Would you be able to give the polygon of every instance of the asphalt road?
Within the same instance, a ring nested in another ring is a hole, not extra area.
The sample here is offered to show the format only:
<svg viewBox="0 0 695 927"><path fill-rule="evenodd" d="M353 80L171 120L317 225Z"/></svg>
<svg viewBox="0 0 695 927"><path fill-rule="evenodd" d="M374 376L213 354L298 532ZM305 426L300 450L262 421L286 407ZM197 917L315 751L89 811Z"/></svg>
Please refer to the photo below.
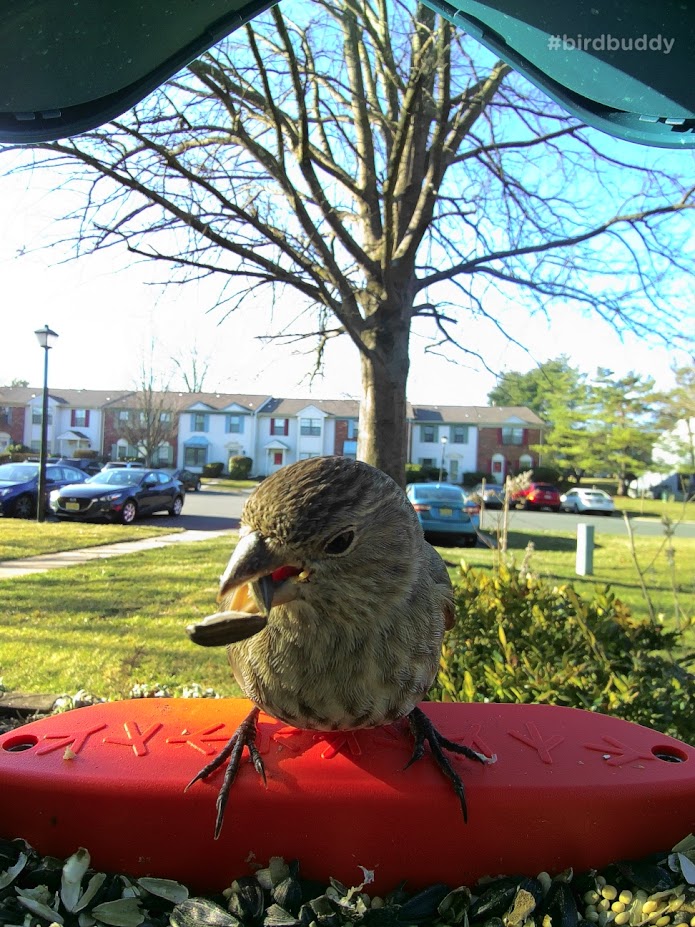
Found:
<svg viewBox="0 0 695 927"><path fill-rule="evenodd" d="M244 492L220 492L206 485L200 492L188 492L182 514L178 519L165 515L155 515L142 521L163 526L180 527L191 530L229 530L238 528L241 511L248 494ZM576 533L578 523L583 522L594 525L596 534L626 535L626 530L622 516L578 515L563 513L539 512L528 512L524 510L513 510L510 514L509 531L548 531ZM663 534L663 527L658 519L635 516L631 519L631 525L636 535L645 536L655 536ZM494 536L500 517L500 511L486 511L481 528ZM695 537L695 520L677 526L674 533L681 537Z"/></svg>
<svg viewBox="0 0 695 927"><path fill-rule="evenodd" d="M622 515L611 516L544 512L513 510L510 514L509 531L551 531L576 533L578 523L583 522L594 526L596 536L600 533L625 536L627 532ZM629 520L633 531L637 536L657 536L663 534L663 527L659 519L634 516ZM484 516L482 529L494 534L501 515L500 511L487 511ZM695 520L677 525L675 529L676 536L685 537L695 537Z"/></svg>
<svg viewBox="0 0 695 927"><path fill-rule="evenodd" d="M236 493L215 491L214 488L205 486L200 492L187 492L181 516L176 518L163 513L141 519L138 523L145 523L164 527L168 526L183 528L187 530L206 530L213 531L237 529L239 525L239 517L248 493Z"/></svg>

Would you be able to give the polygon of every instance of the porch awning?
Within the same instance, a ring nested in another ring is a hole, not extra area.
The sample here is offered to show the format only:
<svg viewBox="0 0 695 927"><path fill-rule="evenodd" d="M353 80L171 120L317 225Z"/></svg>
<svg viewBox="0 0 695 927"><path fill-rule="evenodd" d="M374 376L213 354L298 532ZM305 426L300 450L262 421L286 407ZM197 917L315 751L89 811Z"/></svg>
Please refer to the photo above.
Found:
<svg viewBox="0 0 695 927"><path fill-rule="evenodd" d="M208 447L210 442L205 438L201 436L195 436L188 439L184 442L184 447Z"/></svg>

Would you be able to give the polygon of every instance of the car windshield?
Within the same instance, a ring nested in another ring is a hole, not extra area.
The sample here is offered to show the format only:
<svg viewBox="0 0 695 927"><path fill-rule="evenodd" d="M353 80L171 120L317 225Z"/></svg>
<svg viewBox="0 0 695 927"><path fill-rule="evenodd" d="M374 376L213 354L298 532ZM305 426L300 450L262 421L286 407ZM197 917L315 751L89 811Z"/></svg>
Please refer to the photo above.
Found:
<svg viewBox="0 0 695 927"><path fill-rule="evenodd" d="M427 499L428 501L456 503L461 504L463 497L462 491L452 488L433 486L435 487L426 487L418 488L416 492L416 498L423 499Z"/></svg>
<svg viewBox="0 0 695 927"><path fill-rule="evenodd" d="M606 493L600 490L585 490L585 497L595 499L600 499L604 500L610 498Z"/></svg>
<svg viewBox="0 0 695 927"><path fill-rule="evenodd" d="M0 465L0 482L24 482L30 480L38 474L39 465L32 463L9 463Z"/></svg>
<svg viewBox="0 0 695 927"><path fill-rule="evenodd" d="M138 484L142 479L144 474L143 470L123 468L112 468L101 472L89 478L86 482L120 486L129 486Z"/></svg>

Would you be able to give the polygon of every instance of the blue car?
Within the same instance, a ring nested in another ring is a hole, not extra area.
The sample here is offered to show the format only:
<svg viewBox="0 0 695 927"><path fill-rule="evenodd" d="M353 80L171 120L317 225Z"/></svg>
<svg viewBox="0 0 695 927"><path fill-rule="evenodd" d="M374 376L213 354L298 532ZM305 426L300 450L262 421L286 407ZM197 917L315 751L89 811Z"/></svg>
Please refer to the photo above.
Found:
<svg viewBox="0 0 695 927"><path fill-rule="evenodd" d="M26 461L0 465L0 515L21 518L29 518L36 517L37 509L39 463ZM46 465L46 494L43 506L47 508L50 491L71 483L84 482L86 475L82 471L66 465Z"/></svg>
<svg viewBox="0 0 695 927"><path fill-rule="evenodd" d="M464 546L475 547L478 539L475 522L467 512L469 503L461 487L452 484L440 483L413 483L406 486L406 495L413 506L426 535L447 535Z"/></svg>

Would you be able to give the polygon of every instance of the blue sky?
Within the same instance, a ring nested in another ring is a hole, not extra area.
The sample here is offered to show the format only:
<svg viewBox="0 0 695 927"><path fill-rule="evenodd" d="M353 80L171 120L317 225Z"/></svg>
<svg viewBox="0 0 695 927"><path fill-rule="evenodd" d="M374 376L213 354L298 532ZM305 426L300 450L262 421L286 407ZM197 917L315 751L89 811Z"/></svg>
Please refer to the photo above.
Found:
<svg viewBox="0 0 695 927"><path fill-rule="evenodd" d="M41 249L64 233L55 220L71 208L70 194L60 190L60 175L48 169L13 177L0 175L0 269L1 275L0 384L19 377L39 386L41 380L43 355L32 332L46 323L61 336L50 356L50 383L60 387L133 388L144 361L149 367L150 345L155 344L154 367L166 382L172 369L171 358L195 344L199 355L210 359L205 389L296 396L339 397L360 395L359 365L356 350L346 338L329 342L323 376L309 382L313 361L310 344L286 346L258 341L258 331L275 330L301 314L303 308L290 293L273 306L254 300L226 320L210 309L216 296L208 284L159 286L164 269L153 264L129 265L127 256L115 250L67 261L68 248ZM497 371L524 370L564 352L578 368L590 374L599 366L611 368L620 376L631 369L654 376L662 389L671 385L670 366L686 363L688 356L658 342L627 335L622 338L605 322L558 303L548 317L530 315L516 303L500 300L488 307L512 337L528 348L526 352L480 321L466 318L457 333L462 344L483 354L485 364L450 349L445 357L425 351L432 330L425 322L417 322L412 333L409 396L414 402L485 405ZM695 160L691 152L660 152L659 167L692 170ZM694 334L695 313L689 305L684 310L683 328ZM638 147L615 142L615 154L631 156ZM0 170L7 171L7 159L2 159Z"/></svg>

